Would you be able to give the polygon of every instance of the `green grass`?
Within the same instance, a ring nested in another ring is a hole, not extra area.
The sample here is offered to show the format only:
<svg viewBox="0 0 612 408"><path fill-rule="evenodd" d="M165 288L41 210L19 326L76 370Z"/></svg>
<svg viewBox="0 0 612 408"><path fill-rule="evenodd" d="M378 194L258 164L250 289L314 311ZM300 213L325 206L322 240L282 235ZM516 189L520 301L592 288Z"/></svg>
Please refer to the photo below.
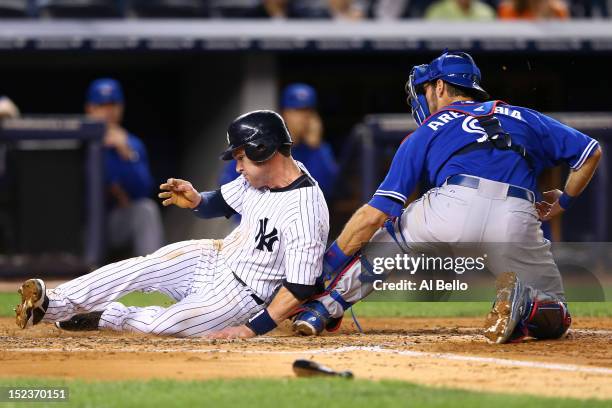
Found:
<svg viewBox="0 0 612 408"><path fill-rule="evenodd" d="M156 292L147 294L138 292L134 292L118 300L129 306L146 306L155 305L166 306L171 305L173 301L163 294ZM0 292L0 316L14 316L13 308L19 303L19 296L16 292L12 293Z"/></svg>
<svg viewBox="0 0 612 408"><path fill-rule="evenodd" d="M69 403L45 403L52 407L145 407L149 408L186 407L284 407L348 407L354 408L365 407L494 407L498 406L523 408L548 407L609 407L610 401L564 399L474 392L452 389L432 388L399 381L375 381L312 378L308 379L252 380L175 381L169 380L105 382L64 381L58 380L0 380L0 386L61 386L69 388ZM46 406L41 403L26 404L20 403L0 403L2 407Z"/></svg>
<svg viewBox="0 0 612 408"><path fill-rule="evenodd" d="M151 306L151 305L168 306L175 302L174 301L162 293L156 292L146 294L138 292L134 292L119 299L119 301L129 306Z"/></svg>
<svg viewBox="0 0 612 408"><path fill-rule="evenodd" d="M491 303L485 302L372 302L364 301L354 306L355 312L358 316L372 317L461 317L482 316L487 313Z"/></svg>
<svg viewBox="0 0 612 408"><path fill-rule="evenodd" d="M371 302L365 301L353 306L358 316L371 317L467 317L484 316L489 310L491 306L491 302ZM612 317L612 302L569 302L569 309L573 316L580 317Z"/></svg>
<svg viewBox="0 0 612 408"><path fill-rule="evenodd" d="M19 303L19 297L17 293L4 293L0 292L0 316L14 316L13 308Z"/></svg>
<svg viewBox="0 0 612 408"><path fill-rule="evenodd" d="M370 317L461 317L484 316L490 308L491 302L376 302L367 300L354 306L355 311L359 316ZM570 302L570 310L573 316L604 317L612 317L612 302ZM119 300L128 306L139 306L158 305L167 306L172 303L171 299L160 293L145 294L136 292L123 297ZM0 293L0 316L14 316L13 309L19 300L17 293Z"/></svg>

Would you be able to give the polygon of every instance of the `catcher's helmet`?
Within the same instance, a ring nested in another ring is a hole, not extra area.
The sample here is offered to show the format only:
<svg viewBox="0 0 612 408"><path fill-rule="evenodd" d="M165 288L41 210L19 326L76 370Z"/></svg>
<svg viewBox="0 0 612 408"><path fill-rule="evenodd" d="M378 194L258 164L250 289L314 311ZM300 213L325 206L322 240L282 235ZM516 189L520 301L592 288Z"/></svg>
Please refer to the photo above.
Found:
<svg viewBox="0 0 612 408"><path fill-rule="evenodd" d="M221 155L221 160L232 160L232 151L240 147L244 147L246 156L251 160L255 162L263 162L271 158L276 151L283 145L291 145L292 141L284 121L278 113L270 110L257 110L242 115L235 119L229 126L227 132L228 147Z"/></svg>
<svg viewBox="0 0 612 408"><path fill-rule="evenodd" d="M430 114L423 87L425 83L439 79L459 87L471 90L475 98L481 102L489 98L489 94L480 86L481 74L473 59L469 54L462 52L445 52L435 59L429 64L420 65L413 67L408 81L406 84L406 91L408 95L408 102L412 109L413 117L419 126Z"/></svg>

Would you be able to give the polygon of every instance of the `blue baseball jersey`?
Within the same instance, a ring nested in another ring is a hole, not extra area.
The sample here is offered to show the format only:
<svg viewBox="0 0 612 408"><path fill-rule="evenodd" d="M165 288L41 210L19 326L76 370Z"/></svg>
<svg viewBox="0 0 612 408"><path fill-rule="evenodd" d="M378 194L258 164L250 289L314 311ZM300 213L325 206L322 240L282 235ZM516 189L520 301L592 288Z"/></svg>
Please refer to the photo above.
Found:
<svg viewBox="0 0 612 408"><path fill-rule="evenodd" d="M114 148L108 147L104 149L105 179L105 183L107 187L113 184L118 184L128 195L132 199L137 199L150 196L154 185L154 180L149 168L147 151L143 142L136 136L128 133L128 143L130 147L135 153L135 159L131 161L123 159Z"/></svg>
<svg viewBox="0 0 612 408"><path fill-rule="evenodd" d="M598 147L598 142L590 137L543 114L530 109L506 104L500 101L491 101L483 103L465 102L456 102L431 115L419 128L403 141L396 153L388 173L368 204L392 216L399 216L407 199L420 181L431 186L441 186L448 177L458 174L470 175L506 183L536 191L537 178L543 170L565 162L573 169L578 169ZM477 149L458 154L461 149L475 142L485 142L488 137L476 118L495 114L504 130L511 136L513 144L523 145L532 159L533 169L521 155L511 150L491 149Z"/></svg>

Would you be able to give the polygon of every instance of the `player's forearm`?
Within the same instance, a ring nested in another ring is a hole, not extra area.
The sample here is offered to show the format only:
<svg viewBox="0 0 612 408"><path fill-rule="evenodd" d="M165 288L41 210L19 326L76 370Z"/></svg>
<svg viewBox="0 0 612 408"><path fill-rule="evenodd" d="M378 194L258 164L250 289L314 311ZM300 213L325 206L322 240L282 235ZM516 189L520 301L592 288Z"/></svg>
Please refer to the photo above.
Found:
<svg viewBox="0 0 612 408"><path fill-rule="evenodd" d="M269 306L259 312L254 316L244 325L239 327L244 328L247 332L239 335L245 337L251 337L255 335L262 335L276 328L278 324L288 318L302 302L289 290L285 287L281 287Z"/></svg>
<svg viewBox="0 0 612 408"><path fill-rule="evenodd" d="M383 224L388 217L385 213L367 204L356 211L355 213L347 223L337 240L338 245L344 254L351 255L358 251L362 247L364 243L368 242L374 234Z"/></svg>
<svg viewBox="0 0 612 408"><path fill-rule="evenodd" d="M277 324L287 319L302 302L295 297L287 288L281 286L281 288L272 301L268 307L268 312L272 318Z"/></svg>
<svg viewBox="0 0 612 408"><path fill-rule="evenodd" d="M601 148L598 148L584 163L580 168L574 171L571 171L568 177L564 191L568 194L573 197L579 196L589 183L597 168L602 155Z"/></svg>
<svg viewBox="0 0 612 408"><path fill-rule="evenodd" d="M199 200L193 199L196 204L193 208L195 214L201 218L214 218L223 216L228 217L234 214L235 212L224 200L220 190L217 190L209 192L203 192L199 194Z"/></svg>

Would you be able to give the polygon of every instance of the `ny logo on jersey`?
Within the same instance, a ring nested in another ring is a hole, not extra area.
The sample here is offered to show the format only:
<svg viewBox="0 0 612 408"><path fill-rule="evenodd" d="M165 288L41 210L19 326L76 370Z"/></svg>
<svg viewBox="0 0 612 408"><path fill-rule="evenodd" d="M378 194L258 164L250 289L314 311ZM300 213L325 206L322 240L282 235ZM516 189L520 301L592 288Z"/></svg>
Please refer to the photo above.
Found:
<svg viewBox="0 0 612 408"><path fill-rule="evenodd" d="M254 240L259 243L255 248L259 250L264 250L264 246L268 252L272 252L272 248L274 243L279 240L277 229L275 228L269 233L266 234L267 225L269 220L268 218L264 218L259 220L259 230Z"/></svg>

